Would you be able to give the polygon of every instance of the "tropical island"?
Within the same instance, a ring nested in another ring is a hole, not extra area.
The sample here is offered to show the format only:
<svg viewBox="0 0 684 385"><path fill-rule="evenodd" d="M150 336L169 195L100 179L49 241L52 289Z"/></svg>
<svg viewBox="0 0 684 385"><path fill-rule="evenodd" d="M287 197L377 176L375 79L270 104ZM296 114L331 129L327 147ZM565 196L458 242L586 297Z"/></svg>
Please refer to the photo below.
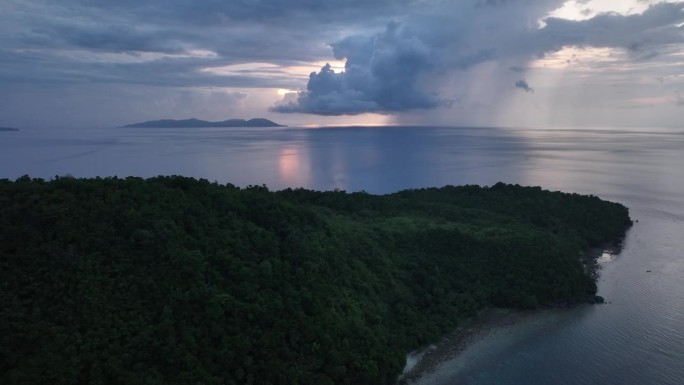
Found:
<svg viewBox="0 0 684 385"><path fill-rule="evenodd" d="M215 122L201 120L193 118L181 120L166 119L149 121L127 125L121 128L193 128L216 127L286 127L264 118L255 118L247 120L243 119L231 119Z"/></svg>
<svg viewBox="0 0 684 385"><path fill-rule="evenodd" d="M19 131L19 129L6 127L0 127L0 131Z"/></svg>
<svg viewBox="0 0 684 385"><path fill-rule="evenodd" d="M497 307L529 309L558 304L581 303L595 299L597 285L579 258L584 249L622 237L631 223L627 208L598 198L499 183L490 187L466 186L406 190L386 195L293 189L270 191L264 186L239 187L182 177L77 179L63 176L47 181L26 176L14 181L0 179L0 321L0 384L48 383L59 384L113 383L192 384L394 384L405 363L405 353L440 339L482 309Z"/></svg>

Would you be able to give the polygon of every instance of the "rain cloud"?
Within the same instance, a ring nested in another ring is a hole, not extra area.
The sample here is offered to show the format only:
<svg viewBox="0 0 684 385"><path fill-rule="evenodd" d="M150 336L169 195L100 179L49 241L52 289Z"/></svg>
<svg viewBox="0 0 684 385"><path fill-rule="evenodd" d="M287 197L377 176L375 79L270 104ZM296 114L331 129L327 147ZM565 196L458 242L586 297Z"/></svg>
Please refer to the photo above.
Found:
<svg viewBox="0 0 684 385"><path fill-rule="evenodd" d="M357 114L369 112L386 112L433 108L439 105L438 99L421 88L421 78L435 68L433 58L435 54L430 47L408 29L392 22L384 32L369 37L359 36L348 37L333 45L334 57L339 60L346 60L344 71L337 73L327 64L318 72L310 73L307 90L299 94L296 100L286 100L276 105L273 109L279 112L303 112L324 115Z"/></svg>
<svg viewBox="0 0 684 385"><path fill-rule="evenodd" d="M450 106L449 98L441 87L441 80L451 74L463 73L480 64L490 62L505 65L509 72L524 74L528 69L526 64L567 47L594 47L623 49L631 53L635 60L648 60L657 57L659 53L680 45L684 42L680 24L684 22L684 6L680 3L661 3L653 5L640 14L624 15L613 13L601 13L585 20L572 20L546 16L550 10L561 5L562 1L477 1L473 3L464 2L444 8L442 13L424 13L405 20L403 24L390 23L385 31L371 35L352 35L332 44L334 58L346 61L344 71L335 73L328 65L310 75L306 89L277 103L271 110L279 112L295 112L325 115L356 114L370 112L389 113ZM529 93L533 92L526 79L514 79L515 87ZM444 14L454 15L451 23L446 22ZM536 20L543 21L543 26L539 25Z"/></svg>

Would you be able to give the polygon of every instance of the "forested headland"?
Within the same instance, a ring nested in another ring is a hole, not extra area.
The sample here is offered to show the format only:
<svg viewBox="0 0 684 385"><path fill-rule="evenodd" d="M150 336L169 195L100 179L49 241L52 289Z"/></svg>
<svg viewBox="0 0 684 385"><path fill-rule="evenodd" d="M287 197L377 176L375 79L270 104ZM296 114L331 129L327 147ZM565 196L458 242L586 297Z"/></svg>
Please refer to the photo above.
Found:
<svg viewBox="0 0 684 385"><path fill-rule="evenodd" d="M560 302L582 301L596 293L596 285L579 259L582 250L622 236L631 223L626 207L594 197L502 184L489 187L467 186L408 190L381 196L365 193L321 192L298 189L273 192L262 186L243 188L176 176L151 178L37 179L0 180L0 384L393 384L404 365L406 353L435 340L457 327L459 321L486 307L533 308Z"/></svg>

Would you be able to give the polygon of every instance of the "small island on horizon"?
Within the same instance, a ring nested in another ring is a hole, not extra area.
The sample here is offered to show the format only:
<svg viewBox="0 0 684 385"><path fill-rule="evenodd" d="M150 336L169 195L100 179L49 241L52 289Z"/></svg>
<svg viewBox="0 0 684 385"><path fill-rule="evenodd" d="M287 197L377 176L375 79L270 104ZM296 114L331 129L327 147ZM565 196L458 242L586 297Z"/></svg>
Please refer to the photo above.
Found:
<svg viewBox="0 0 684 385"><path fill-rule="evenodd" d="M285 125L281 125L265 118L255 118L247 120L243 119L230 119L216 122L206 121L194 118L181 120L167 119L149 121L122 126L121 128L192 128L215 127L286 127Z"/></svg>
<svg viewBox="0 0 684 385"><path fill-rule="evenodd" d="M19 131L19 129L7 127L0 127L0 131Z"/></svg>

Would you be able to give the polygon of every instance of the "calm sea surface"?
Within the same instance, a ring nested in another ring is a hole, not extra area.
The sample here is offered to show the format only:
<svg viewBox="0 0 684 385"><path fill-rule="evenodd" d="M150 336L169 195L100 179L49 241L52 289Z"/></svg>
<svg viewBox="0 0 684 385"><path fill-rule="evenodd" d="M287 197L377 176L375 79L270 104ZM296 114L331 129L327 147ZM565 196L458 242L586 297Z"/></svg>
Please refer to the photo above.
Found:
<svg viewBox="0 0 684 385"><path fill-rule="evenodd" d="M684 129L594 129L572 130L402 127L290 128L257 129L150 129L26 130L18 132L0 132L0 178L16 178L24 174L45 178L68 174L78 177L179 174L243 186L264 184L273 189L293 187L386 193L408 188L468 184L490 185L500 181L594 195L627 205L636 224L627 235L622 253L603 257L599 293L611 303L557 312L550 316L505 330L480 342L464 356L445 365L440 375L424 379L427 384L684 384Z"/></svg>

